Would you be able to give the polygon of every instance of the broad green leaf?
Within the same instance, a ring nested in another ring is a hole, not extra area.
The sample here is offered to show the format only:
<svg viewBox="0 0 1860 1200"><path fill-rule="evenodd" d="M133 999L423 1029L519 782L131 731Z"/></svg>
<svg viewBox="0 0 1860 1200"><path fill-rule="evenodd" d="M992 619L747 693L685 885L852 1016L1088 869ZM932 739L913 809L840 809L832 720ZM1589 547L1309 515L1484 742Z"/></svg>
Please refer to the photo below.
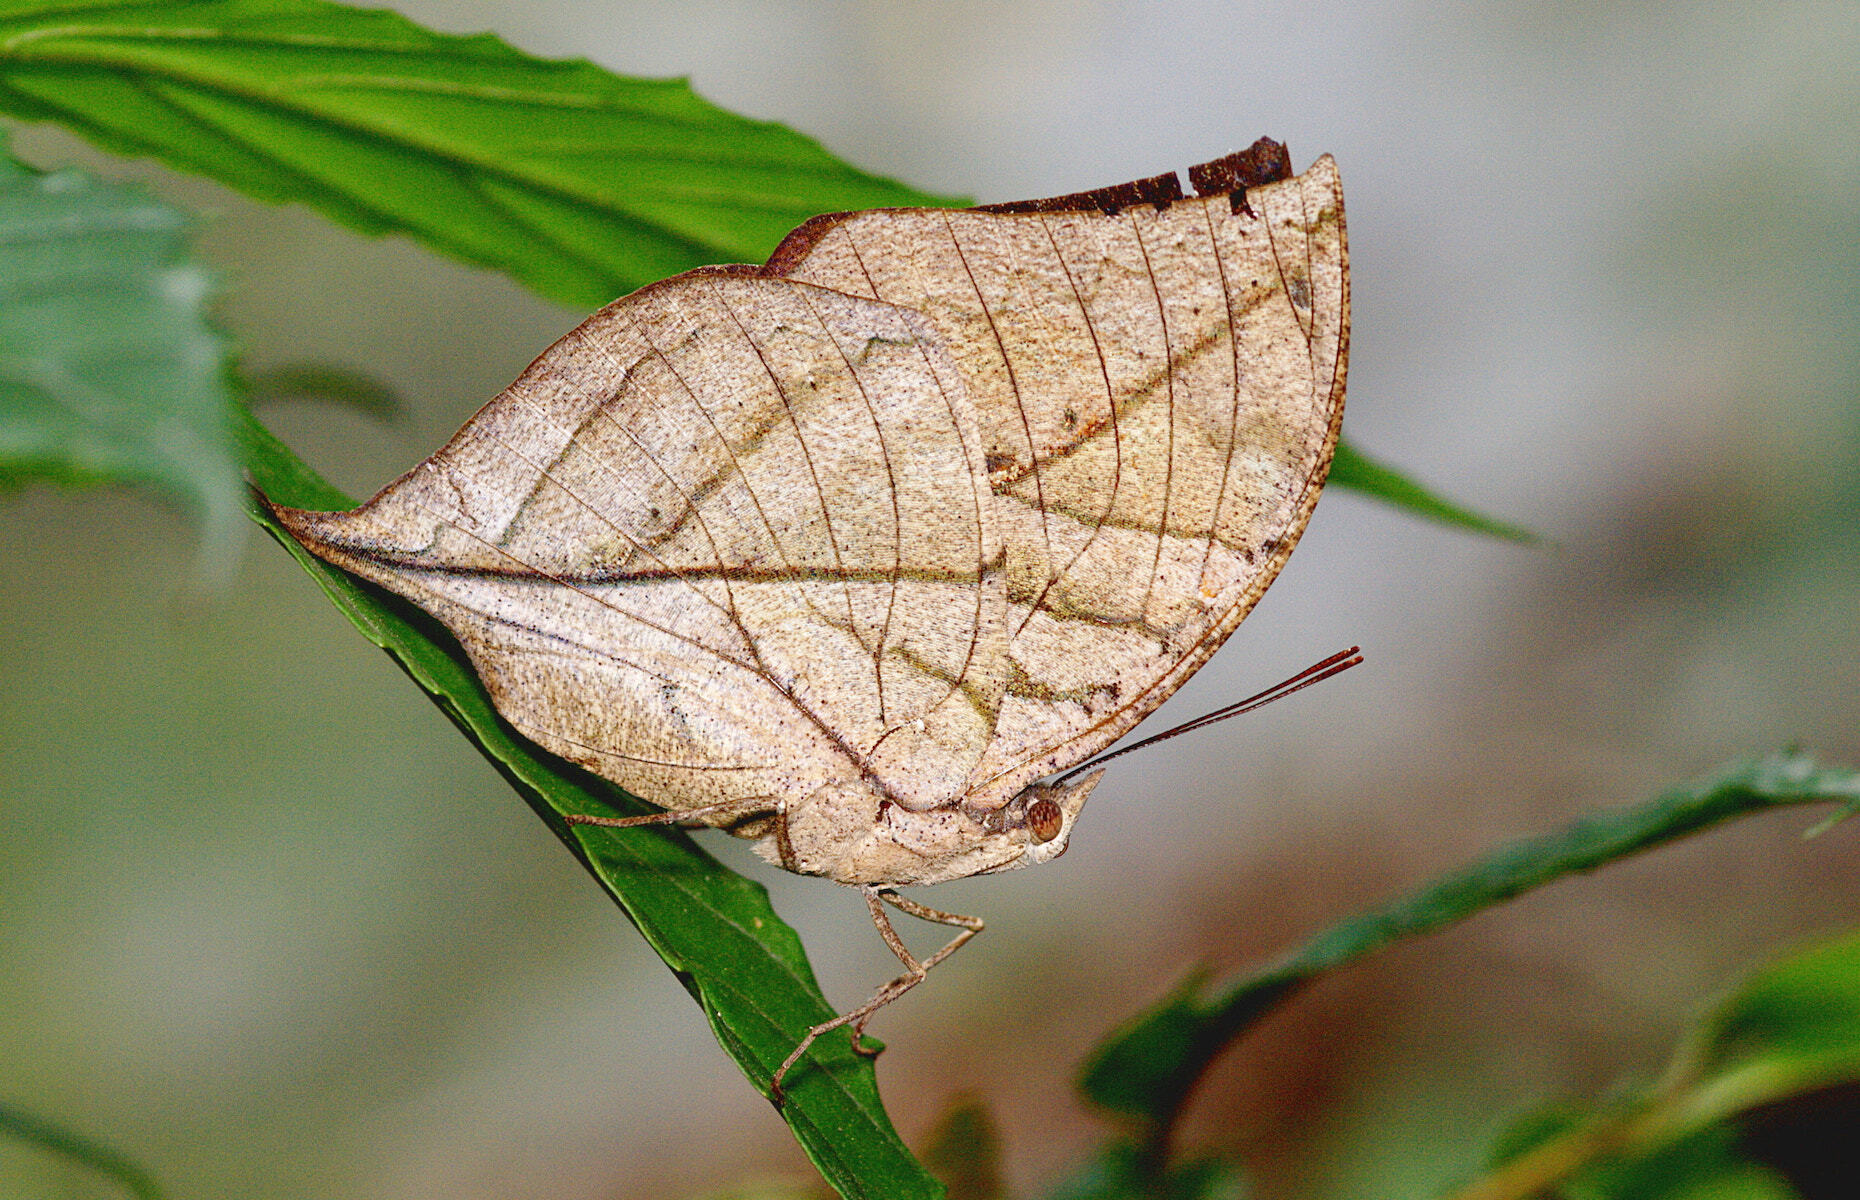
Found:
<svg viewBox="0 0 1860 1200"><path fill-rule="evenodd" d="M1849 1110L1860 1079L1860 930L1852 931L1757 971L1703 1022L1678 1053L1664 1085L1653 1097L1652 1108L1682 1130L1690 1130L1758 1109L1770 1108L1773 1116L1782 1102L1809 1095L1828 1095L1845 1088Z"/></svg>
<svg viewBox="0 0 1860 1200"><path fill-rule="evenodd" d="M549 61L528 56L490 35L456 36L431 32L392 12L307 0L214 0L156 5L89 0L14 0L0 4L0 109L26 119L51 119L114 151L153 156L265 200L302 202L363 233L402 233L444 253L510 273L541 294L588 309L650 282L708 262L763 260L792 227L823 211L895 205L938 205L952 202L855 169L797 132L730 113L699 98L684 80L623 78L585 61Z"/></svg>
<svg viewBox="0 0 1860 1200"><path fill-rule="evenodd" d="M162 1192L149 1173L116 1151L90 1138L23 1112L9 1105L0 1104L0 1138L12 1139L68 1160L114 1181L124 1192L141 1200L161 1200Z"/></svg>
<svg viewBox="0 0 1860 1200"><path fill-rule="evenodd" d="M1553 1187L1572 1200L1789 1200L1797 1195L1783 1174L1755 1153L1738 1120L1761 1109L1774 1118L1784 1102L1860 1085L1860 931L1853 931L1756 971L1696 1027L1658 1083L1619 1095L1588 1110L1568 1104L1525 1115L1499 1139L1484 1175L1455 1193L1457 1200L1527 1200Z"/></svg>
<svg viewBox="0 0 1860 1200"><path fill-rule="evenodd" d="M1415 516L1521 543L1531 543L1538 540L1536 535L1525 529L1472 512L1442 497L1394 470L1363 455L1350 444L1339 442L1328 481L1337 486L1369 495Z"/></svg>
<svg viewBox="0 0 1860 1200"><path fill-rule="evenodd" d="M41 174L0 151L0 487L40 480L71 486L121 482L147 486L179 504L201 525L209 562L224 567L239 533L242 489L231 429L233 398L226 381L227 347L206 315L214 281L191 256L192 218L136 187L111 184L74 169Z"/></svg>
<svg viewBox="0 0 1860 1200"><path fill-rule="evenodd" d="M1434 931L1529 890L1598 867L1745 814L1788 805L1827 802L1849 804L1860 798L1860 771L1823 767L1807 755L1792 753L1736 762L1695 783L1675 788L1643 804L1589 816L1556 833L1515 843L1394 901L1341 922L1267 966L1207 996L1201 980L1192 979L1118 1030L1089 1056L1079 1083L1085 1096L1100 1107L1136 1120L1150 1147L1159 1146L1196 1081L1222 1049L1288 995L1318 975L1401 940Z"/></svg>
<svg viewBox="0 0 1860 1200"><path fill-rule="evenodd" d="M259 509L254 515L299 561L343 613L427 692L598 879L698 1002L723 1048L766 1096L774 1070L810 1027L834 1015L819 989L798 938L771 908L765 889L720 865L684 833L663 826L626 830L564 825L563 814L655 811L604 781L541 750L503 725L457 644L425 615L308 555ZM942 1189L906 1150L881 1106L871 1060L854 1054L845 1037L823 1037L785 1079L783 1118L827 1180L845 1197L893 1200L942 1196ZM278 503L311 508L353 507L249 417L242 430L247 467L258 486Z"/></svg>

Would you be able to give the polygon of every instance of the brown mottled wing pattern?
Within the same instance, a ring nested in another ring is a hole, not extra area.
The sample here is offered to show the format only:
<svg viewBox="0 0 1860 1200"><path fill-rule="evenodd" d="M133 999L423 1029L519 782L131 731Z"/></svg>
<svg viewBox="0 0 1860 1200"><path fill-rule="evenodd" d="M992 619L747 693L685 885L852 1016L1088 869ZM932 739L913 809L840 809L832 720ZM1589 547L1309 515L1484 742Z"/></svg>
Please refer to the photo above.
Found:
<svg viewBox="0 0 1860 1200"><path fill-rule="evenodd" d="M819 217L796 230L766 265L693 271L614 302L550 349L438 453L351 514L278 511L287 528L315 553L418 602L460 638L506 719L535 740L670 809L804 798L854 782L909 810L1000 808L1037 778L1081 761L1135 725L1188 677L1241 621L1283 564L1317 499L1340 422L1349 318L1341 186L1329 157L1293 179L1277 145L1263 140L1250 151L1191 169L1192 199L1170 175L1070 197L976 210L882 210Z"/></svg>
<svg viewBox="0 0 1860 1200"><path fill-rule="evenodd" d="M336 564L404 594L442 620L463 643L505 717L533 740L671 809L807 794L822 786L864 777L910 808L930 808L961 792L990 739L1008 682L1005 576L977 418L961 373L928 320L908 310L781 278L707 271L669 279L608 306L544 354L437 454L351 514L279 512L293 535Z"/></svg>
<svg viewBox="0 0 1860 1200"><path fill-rule="evenodd" d="M963 374L977 410L1007 567L1009 678L992 739L966 781L970 808L997 807L1035 779L1080 761L1117 739L1166 699L1231 633L1276 575L1303 529L1326 473L1341 419L1348 327L1347 257L1340 180L1329 156L1295 179L1251 161L1259 148L1190 171L1202 196L1182 199L1173 177L992 211L878 210L817 219L793 234L769 265L786 276L917 311L929 320Z"/></svg>

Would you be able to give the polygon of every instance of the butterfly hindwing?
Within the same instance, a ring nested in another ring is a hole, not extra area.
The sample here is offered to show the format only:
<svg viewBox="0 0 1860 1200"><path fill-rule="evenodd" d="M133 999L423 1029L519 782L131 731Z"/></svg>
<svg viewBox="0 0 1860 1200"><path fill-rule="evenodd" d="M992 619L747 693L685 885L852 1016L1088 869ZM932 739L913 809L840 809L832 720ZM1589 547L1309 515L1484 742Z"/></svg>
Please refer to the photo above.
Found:
<svg viewBox="0 0 1860 1200"><path fill-rule="evenodd" d="M548 748L673 809L807 793L837 780L871 777L904 802L931 808L962 786L988 740L1006 684L1005 589L975 419L961 375L916 313L785 280L710 272L679 277L615 302L553 347L434 456L352 514L282 513L288 529L323 556L409 597L443 621L465 646L507 720Z"/></svg>

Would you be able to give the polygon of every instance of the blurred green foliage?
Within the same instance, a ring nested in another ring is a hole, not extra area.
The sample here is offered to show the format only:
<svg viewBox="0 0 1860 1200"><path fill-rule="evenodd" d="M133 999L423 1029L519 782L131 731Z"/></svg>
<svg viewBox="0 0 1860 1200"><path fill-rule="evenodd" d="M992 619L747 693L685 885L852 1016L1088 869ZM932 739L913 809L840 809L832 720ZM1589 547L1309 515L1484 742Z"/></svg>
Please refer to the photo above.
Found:
<svg viewBox="0 0 1860 1200"><path fill-rule="evenodd" d="M215 573L227 570L241 521L241 490L232 436L233 394L225 378L226 342L207 316L214 277L191 256L192 217L138 188L107 184L75 169L40 174L0 153L0 407L0 489L40 479L69 487L119 481L147 487L178 503L200 524Z"/></svg>
<svg viewBox="0 0 1860 1200"><path fill-rule="evenodd" d="M1334 925L1279 961L1202 998L1203 981L1192 976L1149 1012L1138 1017L1093 1052L1080 1079L1081 1092L1106 1111L1136 1121L1153 1145L1164 1139L1191 1090L1215 1054L1310 980L1397 942L1430 933L1538 887L1597 868L1735 818L1780 806L1822 803L1860 803L1860 776L1846 769L1827 769L1805 754L1781 754L1731 764L1700 780L1671 790L1641 805L1601 813L1551 834L1499 848L1488 857L1432 881L1416 891Z"/></svg>
<svg viewBox="0 0 1860 1200"><path fill-rule="evenodd" d="M1813 1171L1814 1160L1843 1164L1833 1183L1849 1195L1858 1158L1849 1139L1831 1139L1809 1163L1795 1157L1775 1164L1744 1134L1739 1121L1758 1110L1860 1084L1860 932L1852 932L1785 957L1753 973L1699 1023L1657 1082L1627 1090L1589 1107L1561 1104L1521 1115L1496 1141L1486 1175L1454 1194L1456 1200L1523 1200L1552 1191L1573 1200L1702 1200L1717 1196L1783 1200L1800 1195L1790 1176L1824 1182L1828 1177Z"/></svg>
<svg viewBox="0 0 1860 1200"><path fill-rule="evenodd" d="M86 1136L0 1103L0 1138L12 1139L73 1164L112 1182L137 1200L161 1200L163 1192L148 1172L117 1151Z"/></svg>

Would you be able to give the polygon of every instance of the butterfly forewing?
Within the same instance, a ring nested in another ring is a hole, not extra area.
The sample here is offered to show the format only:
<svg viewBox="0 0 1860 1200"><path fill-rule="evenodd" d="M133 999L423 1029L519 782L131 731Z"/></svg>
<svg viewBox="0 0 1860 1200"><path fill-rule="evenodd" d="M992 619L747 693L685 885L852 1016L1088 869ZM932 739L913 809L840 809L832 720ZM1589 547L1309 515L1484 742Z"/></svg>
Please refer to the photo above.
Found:
<svg viewBox="0 0 1860 1200"><path fill-rule="evenodd" d="M846 215L779 256L788 275L915 310L932 321L967 382L978 412L1007 570L1010 677L993 736L969 777L966 803L983 809L1004 803L1033 780L1089 757L1143 719L1213 652L1264 592L1299 536L1321 486L1341 416L1348 319L1347 264L1340 185L1330 158L1301 176L1230 195L1072 209L1035 206L1015 212L895 210Z"/></svg>

